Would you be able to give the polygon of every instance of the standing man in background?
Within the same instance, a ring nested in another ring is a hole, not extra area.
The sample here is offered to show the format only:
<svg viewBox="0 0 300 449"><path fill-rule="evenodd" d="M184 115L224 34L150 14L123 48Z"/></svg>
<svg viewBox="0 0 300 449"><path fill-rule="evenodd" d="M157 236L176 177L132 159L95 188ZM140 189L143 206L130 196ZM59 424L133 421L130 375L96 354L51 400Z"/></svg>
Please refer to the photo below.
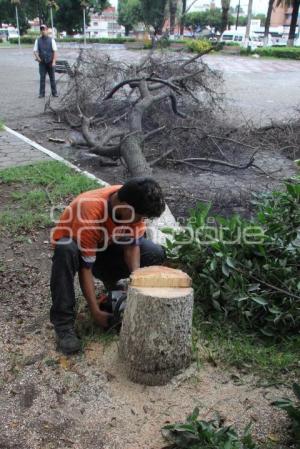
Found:
<svg viewBox="0 0 300 449"><path fill-rule="evenodd" d="M57 47L56 43L54 39L48 36L48 28L45 24L40 26L41 36L35 41L34 50L34 54L36 59L39 63L40 81L40 89L39 98L45 98L45 88L46 74L48 73L50 81L52 94L53 97L58 97L56 86L55 77L55 68L57 56Z"/></svg>

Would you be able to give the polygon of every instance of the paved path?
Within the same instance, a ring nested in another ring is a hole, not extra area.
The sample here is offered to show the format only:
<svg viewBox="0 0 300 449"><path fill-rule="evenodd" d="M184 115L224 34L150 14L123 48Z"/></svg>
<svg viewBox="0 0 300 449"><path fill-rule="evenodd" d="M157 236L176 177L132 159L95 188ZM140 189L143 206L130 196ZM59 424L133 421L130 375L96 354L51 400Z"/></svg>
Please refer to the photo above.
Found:
<svg viewBox="0 0 300 449"><path fill-rule="evenodd" d="M222 72L235 74L252 73L268 74L276 73L280 74L285 73L291 73L295 72L299 73L300 67L300 61L289 60L269 59L265 58L265 59L250 57L243 57L227 55L208 55L203 58L209 65L209 66Z"/></svg>
<svg viewBox="0 0 300 449"><path fill-rule="evenodd" d="M224 107L227 120L236 124L242 124L244 120L252 120L255 125L267 124L272 120L282 120L295 114L294 110L299 106L300 92L299 74L300 70L300 61L265 59L214 54L204 57L210 67L221 70L224 80L223 89L225 93L225 100ZM1 94L0 103L0 118L9 126L23 131L22 125L26 124L26 119L31 118L30 126L38 131L39 123L38 117L44 113L44 101L37 98L39 81L37 64L34 62L31 49L27 48L20 51L16 49L0 49L1 68L0 75ZM136 60L146 52L129 51L119 48L110 48L98 50L108 53L112 58L127 61ZM71 62L75 60L79 49L65 48L59 50L59 58L67 59ZM47 81L47 89L49 92L49 86Z"/></svg>
<svg viewBox="0 0 300 449"><path fill-rule="evenodd" d="M29 164L40 161L45 160L50 160L50 158L28 144L24 142L20 139L12 135L6 131L0 131L0 169L8 168L9 167Z"/></svg>

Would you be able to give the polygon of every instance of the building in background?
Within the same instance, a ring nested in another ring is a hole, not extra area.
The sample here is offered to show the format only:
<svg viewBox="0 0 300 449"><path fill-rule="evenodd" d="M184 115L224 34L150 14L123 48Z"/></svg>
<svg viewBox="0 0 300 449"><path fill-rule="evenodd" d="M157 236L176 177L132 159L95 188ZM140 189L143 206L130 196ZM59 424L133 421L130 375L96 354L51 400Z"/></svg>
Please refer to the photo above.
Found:
<svg viewBox="0 0 300 449"><path fill-rule="evenodd" d="M90 23L87 29L87 33L90 38L109 38L121 36L125 36L125 29L118 24L118 13L116 7L111 6L105 9L102 13L92 14L90 19Z"/></svg>
<svg viewBox="0 0 300 449"><path fill-rule="evenodd" d="M202 12L207 10L216 8L216 5L214 0L208 1L205 3L198 1L194 2L194 0L188 0L187 3L187 8L189 11L190 12Z"/></svg>
<svg viewBox="0 0 300 449"><path fill-rule="evenodd" d="M283 34L287 36L288 35L291 22L292 12L292 7L289 7L280 5L280 6L274 8L272 13L271 20L271 27L282 27L283 31ZM298 22L298 26L296 30L297 34L298 33L300 21L300 15L299 13Z"/></svg>

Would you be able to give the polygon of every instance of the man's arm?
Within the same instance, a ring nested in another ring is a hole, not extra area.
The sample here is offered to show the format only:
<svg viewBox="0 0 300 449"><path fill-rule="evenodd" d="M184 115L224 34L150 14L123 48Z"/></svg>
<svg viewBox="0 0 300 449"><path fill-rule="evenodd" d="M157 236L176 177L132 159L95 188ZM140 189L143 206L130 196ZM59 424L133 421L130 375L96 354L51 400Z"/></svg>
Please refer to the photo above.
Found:
<svg viewBox="0 0 300 449"><path fill-rule="evenodd" d="M57 55L57 51L55 51L53 52L53 56L52 65L55 66L56 65Z"/></svg>
<svg viewBox="0 0 300 449"><path fill-rule="evenodd" d="M34 53L35 59L39 62L41 62L41 60L39 56L38 49L38 42L36 39L34 47Z"/></svg>
<svg viewBox="0 0 300 449"><path fill-rule="evenodd" d="M57 57L57 45L54 39L52 39L52 46L53 56L52 65L54 66L56 65Z"/></svg>
<svg viewBox="0 0 300 449"><path fill-rule="evenodd" d="M108 322L109 314L100 310L98 305L96 296L95 291L94 281L91 268L82 267L79 271L79 278L82 291L85 298L89 306L92 315L94 319L101 327L106 328L108 327Z"/></svg>
<svg viewBox="0 0 300 449"><path fill-rule="evenodd" d="M127 266L130 272L132 272L139 268L140 268L140 249L139 245L127 245L129 246L124 246L124 259Z"/></svg>

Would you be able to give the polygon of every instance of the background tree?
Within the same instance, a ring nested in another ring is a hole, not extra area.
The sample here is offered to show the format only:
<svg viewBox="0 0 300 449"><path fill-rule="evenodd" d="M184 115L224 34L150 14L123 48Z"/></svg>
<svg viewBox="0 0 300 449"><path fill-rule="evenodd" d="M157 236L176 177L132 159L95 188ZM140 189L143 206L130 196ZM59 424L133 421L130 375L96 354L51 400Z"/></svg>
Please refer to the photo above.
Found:
<svg viewBox="0 0 300 449"><path fill-rule="evenodd" d="M288 43L289 46L293 46L296 34L296 29L298 21L299 12L300 4L300 0L287 0L282 3L286 5L287 6L291 6L292 8L292 12L291 23L289 32Z"/></svg>
<svg viewBox="0 0 300 449"><path fill-rule="evenodd" d="M118 5L118 23L125 27L125 35L128 36L130 31L134 28L135 24L136 25L143 20L141 8L140 0L119 0Z"/></svg>
<svg viewBox="0 0 300 449"><path fill-rule="evenodd" d="M230 4L230 0L221 0L222 12L222 18L221 33L225 31L226 30L228 25L229 25L228 20L229 16Z"/></svg>
<svg viewBox="0 0 300 449"><path fill-rule="evenodd" d="M176 17L178 8L178 0L169 0L170 19L170 35L173 36L174 34L176 21Z"/></svg>
<svg viewBox="0 0 300 449"><path fill-rule="evenodd" d="M29 19L33 19L38 18L40 24L44 23L47 24L50 20L50 12L48 2L47 0L27 0L23 1L23 7L27 16Z"/></svg>
<svg viewBox="0 0 300 449"><path fill-rule="evenodd" d="M265 47L268 43L268 39L270 26L272 13L275 0L269 0L267 14L265 22L264 41L264 45Z"/></svg>
<svg viewBox="0 0 300 449"><path fill-rule="evenodd" d="M200 28L201 29L207 26L211 27L216 31L222 31L222 12L220 8L211 9L201 12L194 12L186 14L184 20L184 25L191 28L195 31ZM229 15L227 20L229 25L232 25L234 22L234 17L231 15Z"/></svg>
<svg viewBox="0 0 300 449"><path fill-rule="evenodd" d="M55 14L55 19L56 27L61 31L65 31L71 35L77 32L83 31L82 8L80 0L58 0L57 3L59 8ZM87 26L90 20L89 13L92 11L96 12L100 12L110 4L105 0L87 0L87 6L86 10L87 14Z"/></svg>
<svg viewBox="0 0 300 449"><path fill-rule="evenodd" d="M16 27L17 23L16 22L16 18L15 5L10 2L12 1L8 0L0 0L0 24L6 23ZM21 35L25 33L29 27L28 19L24 9L23 6L24 6L22 1L20 9L18 7L19 25Z"/></svg>
<svg viewBox="0 0 300 449"><path fill-rule="evenodd" d="M166 7L168 0L141 0L141 8L143 20L146 26L153 26L155 33L161 34L165 19L166 11Z"/></svg>

